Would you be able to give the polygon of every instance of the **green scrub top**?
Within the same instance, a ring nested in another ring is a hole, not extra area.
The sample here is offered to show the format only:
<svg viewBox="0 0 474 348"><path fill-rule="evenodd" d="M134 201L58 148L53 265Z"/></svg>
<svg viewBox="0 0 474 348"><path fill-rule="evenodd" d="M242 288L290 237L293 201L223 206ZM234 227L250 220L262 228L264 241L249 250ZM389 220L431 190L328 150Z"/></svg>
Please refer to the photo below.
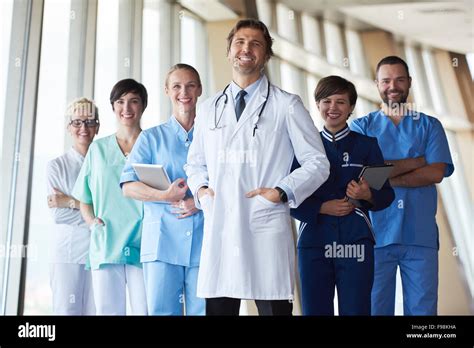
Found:
<svg viewBox="0 0 474 348"><path fill-rule="evenodd" d="M90 146L71 195L81 202L92 205L94 214L105 222L104 226L92 224L88 261L85 267L95 270L106 264L129 264L141 267L140 260L140 249L141 229L143 213L143 204L139 201L124 197L120 185L120 178L126 159L118 144L115 134L94 141Z"/></svg>

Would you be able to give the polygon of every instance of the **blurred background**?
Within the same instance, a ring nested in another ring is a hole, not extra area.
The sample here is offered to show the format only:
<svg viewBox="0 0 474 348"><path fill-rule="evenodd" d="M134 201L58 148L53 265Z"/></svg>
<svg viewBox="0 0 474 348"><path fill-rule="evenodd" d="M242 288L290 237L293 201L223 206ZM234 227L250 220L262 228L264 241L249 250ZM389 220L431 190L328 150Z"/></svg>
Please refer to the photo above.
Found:
<svg viewBox="0 0 474 348"><path fill-rule="evenodd" d="M226 35L240 18L251 17L261 19L271 29L275 54L267 66L267 74L272 82L286 90L300 95L318 127L323 127L312 96L319 78L329 75L341 75L356 84L359 96L353 117L360 117L378 108L381 102L374 81L375 64L386 55L399 55L407 61L413 80L411 96L418 110L437 117L445 127L456 171L438 186L439 197L437 218L440 235L439 315L474 315L474 182L473 153L474 95L474 1L305 0L0 0L1 59L0 70L0 189L1 194L0 227L0 279L1 315L51 315L51 293L49 285L49 236L53 222L46 204L46 161L60 155L71 146L64 116L66 105L73 99L83 96L96 100L101 116L100 138L115 131L115 119L108 100L111 87L120 79L130 77L142 82L149 92L149 103L142 119L143 129L165 122L172 112L164 90L165 75L172 65L179 62L191 64L200 72L203 84L202 101L224 87L231 79L231 69L226 57ZM400 280L397 285L396 314L403 314ZM244 314L256 314L254 305L250 302L240 310ZM301 313L297 296L294 314Z"/></svg>

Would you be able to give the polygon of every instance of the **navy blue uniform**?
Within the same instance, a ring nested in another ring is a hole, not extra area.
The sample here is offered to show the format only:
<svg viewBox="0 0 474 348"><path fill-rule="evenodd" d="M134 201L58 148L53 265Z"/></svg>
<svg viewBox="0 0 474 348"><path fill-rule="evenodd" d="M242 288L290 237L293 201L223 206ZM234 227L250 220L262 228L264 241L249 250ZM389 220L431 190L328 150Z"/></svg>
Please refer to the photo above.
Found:
<svg viewBox="0 0 474 348"><path fill-rule="evenodd" d="M363 166L384 164L384 160L376 138L368 137L352 131L347 127L333 135L324 128L321 135L330 165L330 175L326 182L297 208L291 210L291 215L301 221L299 232L298 249L299 272L301 280L303 315L334 315L333 303L335 285L338 291L339 315L370 315L371 309L370 301L374 270L373 249L375 242L373 230L368 215L368 210L376 211L384 209L390 205L394 198L394 192L389 184L388 180L380 190L371 189L373 204L366 201L358 201L363 205L346 216L339 217L319 213L321 206L324 202L345 197L348 183L352 180L357 180Z"/></svg>

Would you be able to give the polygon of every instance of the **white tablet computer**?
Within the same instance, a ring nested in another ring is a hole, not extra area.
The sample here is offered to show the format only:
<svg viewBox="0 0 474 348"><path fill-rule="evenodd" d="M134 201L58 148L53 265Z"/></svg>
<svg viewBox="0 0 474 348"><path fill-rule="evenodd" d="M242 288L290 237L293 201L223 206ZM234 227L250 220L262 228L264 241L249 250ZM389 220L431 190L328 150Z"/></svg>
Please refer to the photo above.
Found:
<svg viewBox="0 0 474 348"><path fill-rule="evenodd" d="M155 164L141 164L137 163L132 165L140 181L154 188L161 190L166 190L170 186L171 182L163 165Z"/></svg>

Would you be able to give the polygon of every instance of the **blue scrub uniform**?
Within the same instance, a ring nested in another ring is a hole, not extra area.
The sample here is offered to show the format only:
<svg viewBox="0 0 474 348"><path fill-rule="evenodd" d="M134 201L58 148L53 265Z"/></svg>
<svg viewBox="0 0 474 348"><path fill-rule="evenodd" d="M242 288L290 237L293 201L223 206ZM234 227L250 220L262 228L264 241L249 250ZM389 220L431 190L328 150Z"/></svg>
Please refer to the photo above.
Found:
<svg viewBox="0 0 474 348"><path fill-rule="evenodd" d="M404 315L437 315L438 259L439 237L435 218L437 207L437 193L435 185L426 186L410 188L404 187L394 187L395 199L389 208L380 212L371 212L370 216L376 233L375 266L375 275L372 296L372 315L393 315L395 306L396 267L400 267L403 289ZM405 116L397 126L380 110L371 113L364 117L354 120L351 124L352 130L378 139L385 160L397 160L424 156L427 163L446 163L445 177L451 176L454 169L446 136L441 124L436 118L420 113L413 113Z"/></svg>
<svg viewBox="0 0 474 348"><path fill-rule="evenodd" d="M380 210L386 208L393 201L394 193L388 182L379 190L372 189L373 204L361 200L362 207L355 209L352 213L341 217L319 214L320 208L324 202L345 197L348 183L352 180L357 180L363 166L383 164L383 158L376 139L353 132L347 127L333 135L324 128L321 134L323 142L330 165L330 175L326 182L297 208L291 210L291 215L301 221L298 244L298 257L302 294L303 315L334 315L334 290L337 285L339 315L370 315L371 302L371 292L373 280L373 253L374 237L371 223L368 217L368 210Z"/></svg>
<svg viewBox="0 0 474 348"><path fill-rule="evenodd" d="M167 202L144 202L144 211L141 251L141 260L143 264L148 310L148 315L182 315L185 302L186 315L205 315L205 300L196 296L196 291L203 232L203 215L201 211L193 215L179 220L173 212L174 208ZM167 122L161 125L142 131L134 146L125 166L120 180L121 184L139 180L133 168L131 163L162 164L166 170L171 181L181 178L188 179L183 168L187 159L188 150L193 138L193 128L187 133L172 115ZM190 190L186 196L191 196Z"/></svg>

